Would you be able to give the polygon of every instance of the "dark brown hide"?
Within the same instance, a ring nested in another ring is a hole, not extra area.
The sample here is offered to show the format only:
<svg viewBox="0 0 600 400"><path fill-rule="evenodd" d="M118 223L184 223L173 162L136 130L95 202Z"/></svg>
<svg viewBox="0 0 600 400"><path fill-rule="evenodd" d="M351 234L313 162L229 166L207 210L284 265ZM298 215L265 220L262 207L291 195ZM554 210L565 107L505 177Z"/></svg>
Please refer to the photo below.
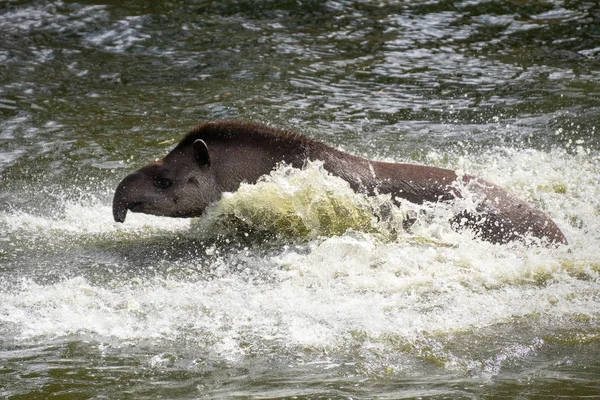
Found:
<svg viewBox="0 0 600 400"><path fill-rule="evenodd" d="M116 221L123 222L128 211L175 217L199 217L208 205L220 199L222 192L234 192L242 182L255 183L259 177L269 173L281 162L300 168L309 160L322 160L325 169L349 182L353 190L370 194L391 194L395 200L406 200L414 203L451 201L461 196L456 173L450 170L419 165L371 161L342 152L294 133L279 130L261 124L231 121L221 121L202 124L187 134L177 146L164 158L130 174L117 187L113 202L113 213ZM482 198L477 211L460 213L450 221L456 229L470 228L483 239L499 244L532 236L544 240L550 244L568 243L561 231L548 216L497 186L472 176L464 175L460 182Z"/></svg>

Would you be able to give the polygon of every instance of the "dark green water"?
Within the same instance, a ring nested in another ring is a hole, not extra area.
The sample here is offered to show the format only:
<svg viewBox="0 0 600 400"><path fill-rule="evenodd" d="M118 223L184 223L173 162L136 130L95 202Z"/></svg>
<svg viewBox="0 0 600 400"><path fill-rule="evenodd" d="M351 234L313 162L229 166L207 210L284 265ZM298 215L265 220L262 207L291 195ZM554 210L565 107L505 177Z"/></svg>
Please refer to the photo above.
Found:
<svg viewBox="0 0 600 400"><path fill-rule="evenodd" d="M600 6L594 1L203 1L188 2L0 1L0 397L12 399L163 398L522 398L600 398ZM114 187L128 172L166 153L185 132L199 122L224 118L248 119L298 131L353 153L382 160L425 163L476 174L503 186L547 212L567 235L570 245L557 249L489 245L451 230L446 222L453 208L433 205L392 207L393 215L420 215L412 231L392 234L389 226L363 213L375 201L355 194L314 164L303 171L279 170L259 185L246 186L217 205L210 216L194 222L131 214L124 225L113 223L110 206Z"/></svg>

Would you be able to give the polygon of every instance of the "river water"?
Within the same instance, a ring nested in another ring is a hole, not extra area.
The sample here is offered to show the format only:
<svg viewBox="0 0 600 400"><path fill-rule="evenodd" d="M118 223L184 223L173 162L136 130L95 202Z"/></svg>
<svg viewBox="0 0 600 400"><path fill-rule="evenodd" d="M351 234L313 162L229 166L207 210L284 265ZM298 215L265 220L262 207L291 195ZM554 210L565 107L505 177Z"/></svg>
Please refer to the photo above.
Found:
<svg viewBox="0 0 600 400"><path fill-rule="evenodd" d="M337 1L8 1L0 2L0 396L4 398L339 398L540 398L600 396L600 6L594 1L523 0ZM112 221L111 200L115 186L127 173L163 155L196 123L223 118L241 118L291 129L357 155L381 160L435 165L481 176L532 202L555 220L571 244L558 248L492 245L451 230L446 222L456 205L393 206L387 198L365 198L313 162L302 171L281 167L256 185L246 185L213 206L207 216L194 221L130 214L123 225ZM406 214L418 220L409 232L401 229ZM376 217L383 208L388 218Z"/></svg>

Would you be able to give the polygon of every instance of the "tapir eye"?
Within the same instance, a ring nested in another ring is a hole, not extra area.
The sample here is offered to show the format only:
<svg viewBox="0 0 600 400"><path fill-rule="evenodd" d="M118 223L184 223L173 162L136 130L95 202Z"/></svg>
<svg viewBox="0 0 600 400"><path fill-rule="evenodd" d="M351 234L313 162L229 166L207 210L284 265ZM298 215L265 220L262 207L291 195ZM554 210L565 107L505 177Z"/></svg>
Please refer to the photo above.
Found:
<svg viewBox="0 0 600 400"><path fill-rule="evenodd" d="M164 178L157 178L154 183L154 186L159 187L157 188L165 189L169 188L172 184L172 182L170 179Z"/></svg>

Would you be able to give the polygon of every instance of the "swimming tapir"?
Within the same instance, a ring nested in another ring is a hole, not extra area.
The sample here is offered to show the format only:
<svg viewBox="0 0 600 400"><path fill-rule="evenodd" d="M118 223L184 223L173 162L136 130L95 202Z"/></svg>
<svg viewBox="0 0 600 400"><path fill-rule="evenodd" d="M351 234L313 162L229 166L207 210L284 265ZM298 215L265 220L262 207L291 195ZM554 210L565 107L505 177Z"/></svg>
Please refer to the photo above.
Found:
<svg viewBox="0 0 600 400"><path fill-rule="evenodd" d="M260 124L234 121L220 121L201 124L187 134L175 148L162 159L151 163L125 177L116 189L113 202L114 221L123 222L128 211L173 217L199 217L208 205L219 200L223 192L234 192L242 182L254 183L262 176L268 174L282 162L301 169L310 160L321 160L325 169L348 182L354 190L368 194L390 194L395 201L405 200L419 204L426 202L448 202L461 197L460 186L467 185L482 199L476 211L465 211L455 216L450 222L457 229L470 228L482 239L498 243L504 243L530 236L542 239L548 244L565 244L567 240L561 231L547 215L495 185L470 175L459 177L453 170L419 165L372 161L343 152L295 133L280 130Z"/></svg>

